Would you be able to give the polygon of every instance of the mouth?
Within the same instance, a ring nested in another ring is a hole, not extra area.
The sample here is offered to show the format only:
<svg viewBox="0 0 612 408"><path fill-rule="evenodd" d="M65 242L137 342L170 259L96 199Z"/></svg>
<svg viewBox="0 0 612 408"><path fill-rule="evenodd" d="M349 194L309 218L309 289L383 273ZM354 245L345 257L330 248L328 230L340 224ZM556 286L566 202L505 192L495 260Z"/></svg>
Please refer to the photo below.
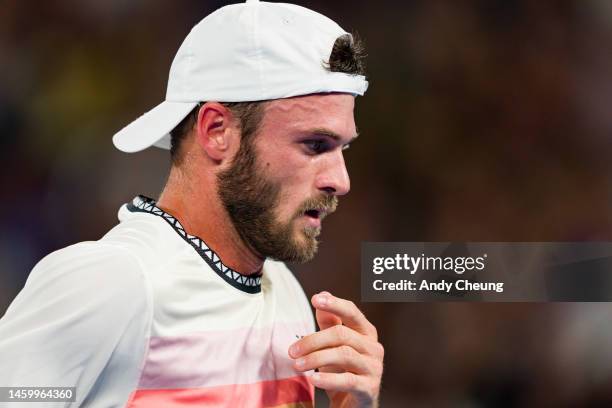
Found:
<svg viewBox="0 0 612 408"><path fill-rule="evenodd" d="M312 208L314 209L309 209L304 212L304 216L305 215L310 218L318 220L322 220L325 216L327 214L326 210L318 208Z"/></svg>
<svg viewBox="0 0 612 408"><path fill-rule="evenodd" d="M309 225L313 227L320 228L322 219L326 216L327 212L324 208L313 208L306 210L303 214L306 218Z"/></svg>

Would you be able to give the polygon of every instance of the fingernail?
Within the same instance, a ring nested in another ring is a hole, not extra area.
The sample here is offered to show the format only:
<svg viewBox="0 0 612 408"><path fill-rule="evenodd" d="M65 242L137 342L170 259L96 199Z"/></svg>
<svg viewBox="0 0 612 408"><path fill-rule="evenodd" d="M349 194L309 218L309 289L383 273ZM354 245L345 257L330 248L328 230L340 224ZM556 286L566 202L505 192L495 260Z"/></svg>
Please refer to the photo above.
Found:
<svg viewBox="0 0 612 408"><path fill-rule="evenodd" d="M312 378L313 380L318 381L320 378L320 374L317 372L316 372L312 374Z"/></svg>
<svg viewBox="0 0 612 408"><path fill-rule="evenodd" d="M297 356L299 353L300 349L299 344L296 343L290 347L290 352L293 356Z"/></svg>
<svg viewBox="0 0 612 408"><path fill-rule="evenodd" d="M301 359L296 360L296 366L301 368L302 367L305 365L305 359L303 358L299 358Z"/></svg>
<svg viewBox="0 0 612 408"><path fill-rule="evenodd" d="M325 306L328 305L329 301L328 295L324 294L319 294L317 298L318 302L321 306Z"/></svg>

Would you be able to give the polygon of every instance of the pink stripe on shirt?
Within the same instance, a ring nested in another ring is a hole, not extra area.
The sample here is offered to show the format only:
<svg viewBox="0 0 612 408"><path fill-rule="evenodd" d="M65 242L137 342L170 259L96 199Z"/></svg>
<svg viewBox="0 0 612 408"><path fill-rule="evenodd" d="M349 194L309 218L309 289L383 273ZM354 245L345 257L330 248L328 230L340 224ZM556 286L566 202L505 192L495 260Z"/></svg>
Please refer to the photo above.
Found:
<svg viewBox="0 0 612 408"><path fill-rule="evenodd" d="M288 347L302 336L309 333L307 322L278 323L271 327L257 328L248 328L203 332L175 337L151 337L149 348L138 389L179 388L210 387L237 384L246 384L292 377L301 375L292 368L293 361L288 355Z"/></svg>

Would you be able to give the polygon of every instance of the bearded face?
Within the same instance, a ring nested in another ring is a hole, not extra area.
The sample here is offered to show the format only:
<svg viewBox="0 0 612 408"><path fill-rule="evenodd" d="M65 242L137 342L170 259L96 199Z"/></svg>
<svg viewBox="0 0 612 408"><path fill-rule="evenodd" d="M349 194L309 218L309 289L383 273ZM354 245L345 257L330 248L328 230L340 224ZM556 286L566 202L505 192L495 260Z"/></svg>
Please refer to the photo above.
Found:
<svg viewBox="0 0 612 408"><path fill-rule="evenodd" d="M305 197L288 219L280 219L277 210L280 204L283 186L278 182L273 182L259 161L250 138L242 142L239 150L230 167L218 174L219 196L238 233L245 243L262 256L286 262L305 262L313 259L318 247L317 236L321 233L320 220L336 209L338 200L335 196L322 193L316 196Z"/></svg>

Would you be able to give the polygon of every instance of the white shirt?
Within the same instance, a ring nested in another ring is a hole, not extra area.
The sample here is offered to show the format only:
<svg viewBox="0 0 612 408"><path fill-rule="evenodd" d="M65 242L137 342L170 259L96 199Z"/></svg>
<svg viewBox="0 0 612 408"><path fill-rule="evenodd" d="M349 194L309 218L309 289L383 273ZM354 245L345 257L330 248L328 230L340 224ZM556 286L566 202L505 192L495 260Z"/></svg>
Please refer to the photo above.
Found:
<svg viewBox="0 0 612 408"><path fill-rule="evenodd" d="M164 407L213 406L217 407L312 406L314 389L306 376L293 370L287 347L300 337L315 332L314 321L308 300L296 279L283 263L266 260L260 277L246 277L227 268L215 253L200 238L187 234L177 220L157 207L153 200L139 196L119 210L120 223L98 241L78 243L48 255L35 266L21 291L0 320L0 386L76 386L76 403L44 403L45 407L75 406L98 407ZM20 402L14 406L25 407L30 403Z"/></svg>

